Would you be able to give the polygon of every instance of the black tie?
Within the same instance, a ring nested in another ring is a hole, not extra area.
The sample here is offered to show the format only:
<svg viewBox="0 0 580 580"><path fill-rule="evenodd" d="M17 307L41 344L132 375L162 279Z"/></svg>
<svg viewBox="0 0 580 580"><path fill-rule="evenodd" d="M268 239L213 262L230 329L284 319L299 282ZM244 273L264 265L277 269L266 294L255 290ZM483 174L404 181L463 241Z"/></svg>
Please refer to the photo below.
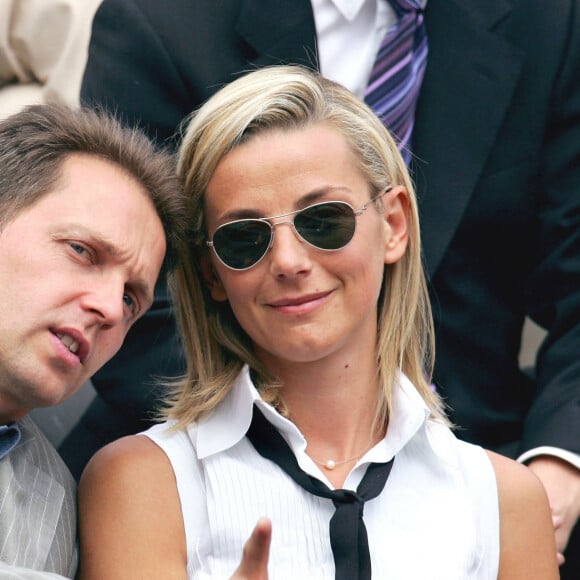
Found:
<svg viewBox="0 0 580 580"><path fill-rule="evenodd" d="M284 439L274 426L266 419L258 408L254 405L252 421L246 436L260 455L274 462L280 467L298 484L312 494L333 500L336 510L329 524L331 546L335 564L335 580L371 580L371 565L367 534L363 519L364 502L375 498L383 489L392 467L394 457L390 462L383 464L374 463L369 466L356 492L348 490L331 490L325 484L304 472L299 466L295 456Z"/></svg>

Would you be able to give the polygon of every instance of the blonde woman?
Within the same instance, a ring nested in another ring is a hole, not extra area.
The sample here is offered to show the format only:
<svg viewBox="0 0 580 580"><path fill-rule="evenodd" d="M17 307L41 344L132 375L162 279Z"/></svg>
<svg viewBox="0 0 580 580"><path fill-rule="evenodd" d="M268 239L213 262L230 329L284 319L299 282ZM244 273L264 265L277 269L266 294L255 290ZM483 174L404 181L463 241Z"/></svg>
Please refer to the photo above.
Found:
<svg viewBox="0 0 580 580"><path fill-rule="evenodd" d="M253 72L220 90L189 121L179 153L179 168L189 194L192 235L190 250L172 280L189 370L167 399L166 421L146 432L111 444L94 457L81 480L81 578L108 578L363 578L464 580L557 578L556 552L548 504L541 484L525 467L456 439L447 425L441 403L429 385L433 349L431 317L423 273L416 202L407 169L390 135L369 109L345 89L299 67L276 67Z"/></svg>

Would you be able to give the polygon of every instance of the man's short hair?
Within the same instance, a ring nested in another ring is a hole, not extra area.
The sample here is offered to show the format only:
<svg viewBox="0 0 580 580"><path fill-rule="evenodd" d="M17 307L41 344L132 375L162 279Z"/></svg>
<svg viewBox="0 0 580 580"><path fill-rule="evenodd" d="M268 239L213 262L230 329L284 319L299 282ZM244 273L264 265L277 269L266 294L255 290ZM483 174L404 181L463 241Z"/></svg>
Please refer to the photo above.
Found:
<svg viewBox="0 0 580 580"><path fill-rule="evenodd" d="M171 154L156 148L140 129L125 127L111 115L103 111L83 108L74 109L60 104L31 105L0 122L0 229L23 210L56 187L61 176L63 161L72 154L83 154L97 157L110 162L124 170L142 186L152 202L165 230L167 248L165 266L171 269L175 264L179 254L179 249L184 242L187 228L184 196L181 183L175 172L174 158Z"/></svg>

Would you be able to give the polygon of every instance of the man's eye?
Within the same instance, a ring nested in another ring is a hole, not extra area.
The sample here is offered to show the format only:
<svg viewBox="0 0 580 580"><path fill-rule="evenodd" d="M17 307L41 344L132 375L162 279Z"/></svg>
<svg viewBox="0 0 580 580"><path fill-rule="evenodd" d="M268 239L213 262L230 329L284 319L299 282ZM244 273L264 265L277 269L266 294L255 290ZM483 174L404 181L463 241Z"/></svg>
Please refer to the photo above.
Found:
<svg viewBox="0 0 580 580"><path fill-rule="evenodd" d="M123 301L126 306L131 310L134 315L138 312L138 305L136 300L129 294L124 294L123 297Z"/></svg>
<svg viewBox="0 0 580 580"><path fill-rule="evenodd" d="M88 253L88 251L86 247L81 244L73 242L69 242L69 244L73 251L78 254L81 255Z"/></svg>
<svg viewBox="0 0 580 580"><path fill-rule="evenodd" d="M68 247L70 248L74 255L79 256L83 262L90 263L94 263L97 258L96 254L91 247L86 245L86 244L74 241L68 241Z"/></svg>

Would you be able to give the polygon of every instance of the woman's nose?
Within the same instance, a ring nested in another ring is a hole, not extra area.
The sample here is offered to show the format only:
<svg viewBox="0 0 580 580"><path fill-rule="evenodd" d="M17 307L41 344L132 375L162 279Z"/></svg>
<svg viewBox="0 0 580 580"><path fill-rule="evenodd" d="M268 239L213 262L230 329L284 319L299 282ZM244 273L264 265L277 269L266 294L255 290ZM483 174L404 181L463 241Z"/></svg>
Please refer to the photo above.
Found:
<svg viewBox="0 0 580 580"><path fill-rule="evenodd" d="M273 224L274 235L269 252L269 256L271 272L276 276L290 276L295 275L309 271L312 265L310 255L311 247L297 234L291 221L284 221Z"/></svg>

